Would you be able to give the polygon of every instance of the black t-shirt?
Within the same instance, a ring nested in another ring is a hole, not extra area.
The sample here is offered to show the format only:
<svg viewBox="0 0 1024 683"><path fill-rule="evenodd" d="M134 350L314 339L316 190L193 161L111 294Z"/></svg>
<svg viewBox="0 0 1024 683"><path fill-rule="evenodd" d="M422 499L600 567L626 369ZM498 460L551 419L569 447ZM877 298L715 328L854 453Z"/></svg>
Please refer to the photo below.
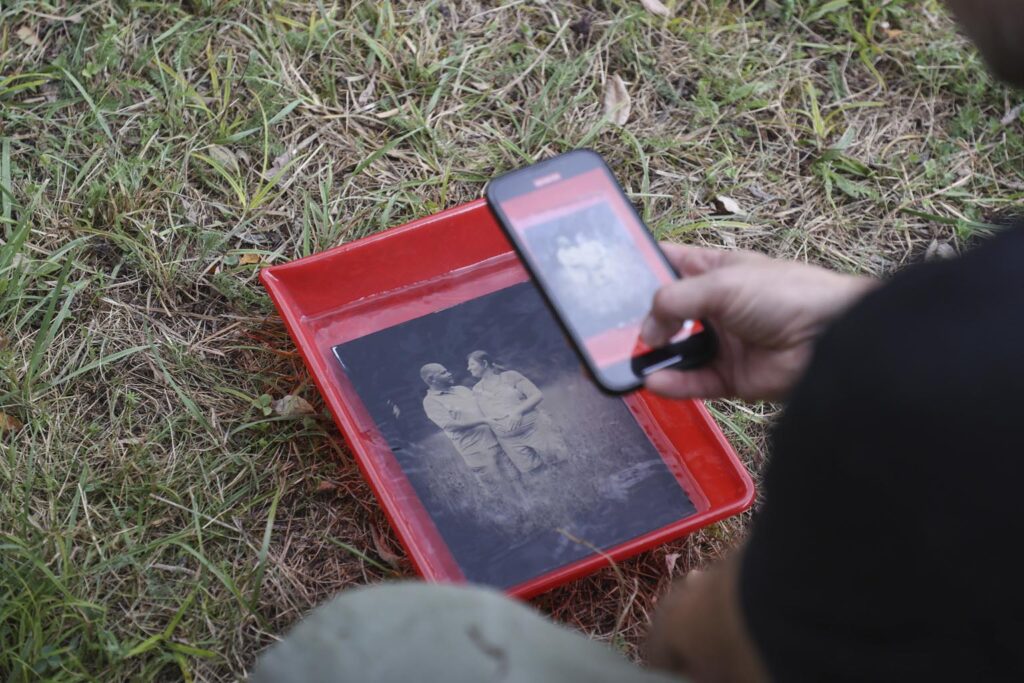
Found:
<svg viewBox="0 0 1024 683"><path fill-rule="evenodd" d="M960 259L911 267L865 298L822 335L804 379L797 386L773 436L772 459L766 474L764 505L756 517L741 569L741 602L749 629L775 681L1024 680L1024 574L1019 561L1024 537L1024 401L1024 229L1017 228L994 237Z"/></svg>

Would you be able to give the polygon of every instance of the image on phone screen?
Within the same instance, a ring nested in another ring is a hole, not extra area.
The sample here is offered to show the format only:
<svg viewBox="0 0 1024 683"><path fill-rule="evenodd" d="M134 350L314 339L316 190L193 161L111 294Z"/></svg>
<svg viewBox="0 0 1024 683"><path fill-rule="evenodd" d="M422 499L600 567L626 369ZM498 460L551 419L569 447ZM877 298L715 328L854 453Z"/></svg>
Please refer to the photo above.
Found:
<svg viewBox="0 0 1024 683"><path fill-rule="evenodd" d="M687 321L665 350L652 350L639 340L640 327L658 289L676 279L676 275L604 163L592 152L573 152L495 180L488 197L504 227L599 382L610 391L622 391L639 386L646 371L680 362L679 343L705 330L700 321Z"/></svg>
<svg viewBox="0 0 1024 683"><path fill-rule="evenodd" d="M606 201L599 199L523 231L527 247L548 277L553 296L563 303L570 323L585 338L593 337L607 330L619 330L635 324L648 308L659 283L640 250Z"/></svg>

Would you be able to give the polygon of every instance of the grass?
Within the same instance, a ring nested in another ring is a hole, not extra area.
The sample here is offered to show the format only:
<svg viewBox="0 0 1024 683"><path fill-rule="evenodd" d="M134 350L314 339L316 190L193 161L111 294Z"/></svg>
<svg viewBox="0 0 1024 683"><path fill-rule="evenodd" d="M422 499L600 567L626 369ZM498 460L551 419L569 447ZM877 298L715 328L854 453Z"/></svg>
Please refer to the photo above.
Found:
<svg viewBox="0 0 1024 683"><path fill-rule="evenodd" d="M260 266L291 260L479 196L488 177L540 157L587 144L607 156L654 231L669 239L763 252L881 276L920 259L933 240L960 250L1014 213L1024 188L1020 116L1002 121L1020 97L993 82L935 1L675 1L673 18L655 18L634 1L411 2L240 0L50 2L11 0L0 6L0 497L0 672L6 680L233 680L244 676L258 652L310 608L345 587L409 573L385 521L332 424L322 413L290 419L267 413L270 401L295 392L322 408L306 371L255 278ZM647 617L672 576L717 557L744 533L741 517L541 597L540 609L635 658ZM760 471L773 407L722 402L713 409L753 470ZM616 73L628 84L633 113L622 128L602 116L603 83ZM736 199L744 215L717 216L709 202L717 194Z"/></svg>

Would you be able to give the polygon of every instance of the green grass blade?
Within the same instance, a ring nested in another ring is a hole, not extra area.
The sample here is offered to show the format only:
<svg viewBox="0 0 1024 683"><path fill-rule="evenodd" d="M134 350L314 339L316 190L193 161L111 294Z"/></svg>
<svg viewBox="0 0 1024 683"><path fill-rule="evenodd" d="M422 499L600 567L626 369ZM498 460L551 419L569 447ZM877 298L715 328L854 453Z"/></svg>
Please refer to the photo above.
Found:
<svg viewBox="0 0 1024 683"><path fill-rule="evenodd" d="M279 487L275 493L268 514L267 522L264 529L262 541L258 556L256 573L254 579L254 587L251 602L255 609L258 604L262 589L262 581L266 567L266 563L269 552L269 547L272 536L274 521L275 523L277 508L284 488Z"/></svg>
<svg viewBox="0 0 1024 683"><path fill-rule="evenodd" d="M62 67L58 67L63 74L65 79L69 81L79 92L89 107L101 128L112 144L117 145L114 136L105 119L98 107L84 87L71 73Z"/></svg>

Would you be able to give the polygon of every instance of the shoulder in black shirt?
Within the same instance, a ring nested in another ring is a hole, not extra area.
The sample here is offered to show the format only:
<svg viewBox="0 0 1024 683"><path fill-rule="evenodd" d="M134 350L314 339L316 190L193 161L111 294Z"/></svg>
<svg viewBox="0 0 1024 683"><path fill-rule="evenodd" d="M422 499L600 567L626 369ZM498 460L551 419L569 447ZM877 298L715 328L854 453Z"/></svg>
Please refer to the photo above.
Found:
<svg viewBox="0 0 1024 683"><path fill-rule="evenodd" d="M1024 577L1015 560L1024 537L1024 514L1018 504L1024 485L1024 228L1003 232L960 259L911 267L868 296L825 333L773 436L772 461L765 476L765 503L758 514L744 555L740 591L745 618L772 676L780 681L1024 680Z"/></svg>

